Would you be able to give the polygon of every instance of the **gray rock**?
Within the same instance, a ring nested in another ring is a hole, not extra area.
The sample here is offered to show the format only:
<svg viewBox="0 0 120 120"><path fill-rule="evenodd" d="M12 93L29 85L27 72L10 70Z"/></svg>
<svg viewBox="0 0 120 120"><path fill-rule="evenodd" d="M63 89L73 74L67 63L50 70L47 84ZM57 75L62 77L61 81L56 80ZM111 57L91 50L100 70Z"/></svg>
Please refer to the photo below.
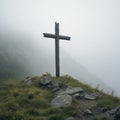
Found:
<svg viewBox="0 0 120 120"><path fill-rule="evenodd" d="M58 94L66 94L73 95L77 93L84 94L84 90L82 88L78 87L69 87L64 91L63 91L60 93Z"/></svg>
<svg viewBox="0 0 120 120"><path fill-rule="evenodd" d="M84 112L84 115L93 115L92 111L88 109L87 108Z"/></svg>
<svg viewBox="0 0 120 120"><path fill-rule="evenodd" d="M80 94L78 93L77 93L73 95L73 98L78 99L80 98Z"/></svg>
<svg viewBox="0 0 120 120"><path fill-rule="evenodd" d="M73 96L74 99L80 99L84 97L84 93L75 93Z"/></svg>
<svg viewBox="0 0 120 120"><path fill-rule="evenodd" d="M110 111L109 114L111 120L120 120L120 106L118 106L118 107Z"/></svg>
<svg viewBox="0 0 120 120"><path fill-rule="evenodd" d="M49 89L59 88L59 84L56 82L52 80L51 81L47 86Z"/></svg>
<svg viewBox="0 0 120 120"><path fill-rule="evenodd" d="M100 107L96 109L95 112L96 113L98 114L103 113L107 114L107 113L110 109L107 107Z"/></svg>
<svg viewBox="0 0 120 120"><path fill-rule="evenodd" d="M72 102L72 97L71 96L67 94L62 94L64 95L61 94L59 95L57 95L51 102L51 106L54 107L60 107L70 105Z"/></svg>
<svg viewBox="0 0 120 120"><path fill-rule="evenodd" d="M58 87L53 88L51 91L54 92L59 91L61 89Z"/></svg>
<svg viewBox="0 0 120 120"><path fill-rule="evenodd" d="M59 90L60 89L59 84L55 81L54 81L48 76L43 77L40 81L40 85L50 89L52 92L55 92Z"/></svg>
<svg viewBox="0 0 120 120"><path fill-rule="evenodd" d="M43 77L40 81L40 85L43 86L48 86L46 85L50 84L51 80L52 81L50 77L47 76Z"/></svg>
<svg viewBox="0 0 120 120"><path fill-rule="evenodd" d="M69 117L64 120L75 120L75 118L73 117Z"/></svg>
<svg viewBox="0 0 120 120"><path fill-rule="evenodd" d="M88 100L93 100L97 99L97 96L94 92L93 94L85 94L84 98Z"/></svg>
<svg viewBox="0 0 120 120"><path fill-rule="evenodd" d="M24 81L25 84L27 85L31 85L32 84L32 80L31 77L26 77Z"/></svg>
<svg viewBox="0 0 120 120"><path fill-rule="evenodd" d="M105 113L106 112L110 109L107 107L102 107L101 110L101 112Z"/></svg>

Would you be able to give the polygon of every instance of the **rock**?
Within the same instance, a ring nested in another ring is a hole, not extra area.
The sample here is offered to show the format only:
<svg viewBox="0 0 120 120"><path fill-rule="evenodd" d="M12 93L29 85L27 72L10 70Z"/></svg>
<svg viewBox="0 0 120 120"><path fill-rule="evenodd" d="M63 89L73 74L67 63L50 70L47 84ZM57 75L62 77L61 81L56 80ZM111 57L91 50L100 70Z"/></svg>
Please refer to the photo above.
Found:
<svg viewBox="0 0 120 120"><path fill-rule="evenodd" d="M73 98L78 99L80 98L80 94L78 93L77 93L73 95Z"/></svg>
<svg viewBox="0 0 120 120"><path fill-rule="evenodd" d="M92 111L88 109L87 108L84 112L84 115L93 115Z"/></svg>
<svg viewBox="0 0 120 120"><path fill-rule="evenodd" d="M48 86L46 85L50 84L51 80L52 81L50 77L47 76L43 77L40 81L40 85L43 86Z"/></svg>
<svg viewBox="0 0 120 120"><path fill-rule="evenodd" d="M29 76L25 78L24 83L27 85L31 85L32 83L32 81L31 76L30 78Z"/></svg>
<svg viewBox="0 0 120 120"><path fill-rule="evenodd" d="M60 88L58 87L54 88L50 91L55 92L60 90Z"/></svg>
<svg viewBox="0 0 120 120"><path fill-rule="evenodd" d="M86 94L84 97L85 99L90 100L95 100L97 98L97 94L93 93L94 94Z"/></svg>
<svg viewBox="0 0 120 120"><path fill-rule="evenodd" d="M120 120L120 106L118 106L118 107L110 111L109 110L109 115L111 119L112 120Z"/></svg>
<svg viewBox="0 0 120 120"><path fill-rule="evenodd" d="M75 118L73 117L69 117L64 120L75 120Z"/></svg>
<svg viewBox="0 0 120 120"><path fill-rule="evenodd" d="M95 113L99 114L104 113L106 114L110 109L107 107L100 107L101 108L97 108L95 111Z"/></svg>
<svg viewBox="0 0 120 120"><path fill-rule="evenodd" d="M57 82L53 81L52 81L46 86L50 89L52 89L59 88L59 84Z"/></svg>
<svg viewBox="0 0 120 120"><path fill-rule="evenodd" d="M55 92L59 90L60 89L59 84L55 81L54 81L48 76L43 77L40 81L40 85L50 89L52 92Z"/></svg>
<svg viewBox="0 0 120 120"><path fill-rule="evenodd" d="M74 99L79 99L84 97L84 94L82 93L75 93L73 96Z"/></svg>
<svg viewBox="0 0 120 120"><path fill-rule="evenodd" d="M101 110L101 112L105 113L106 112L110 109L107 107L102 107Z"/></svg>
<svg viewBox="0 0 120 120"><path fill-rule="evenodd" d="M64 106L69 105L72 103L72 97L71 96L67 94L62 94L64 95L61 94L59 95L58 95L52 100L51 105L53 107L60 107Z"/></svg>
<svg viewBox="0 0 120 120"><path fill-rule="evenodd" d="M68 88L60 93L61 94L66 94L73 95L77 93L84 94L84 90L82 88L78 87L68 87Z"/></svg>

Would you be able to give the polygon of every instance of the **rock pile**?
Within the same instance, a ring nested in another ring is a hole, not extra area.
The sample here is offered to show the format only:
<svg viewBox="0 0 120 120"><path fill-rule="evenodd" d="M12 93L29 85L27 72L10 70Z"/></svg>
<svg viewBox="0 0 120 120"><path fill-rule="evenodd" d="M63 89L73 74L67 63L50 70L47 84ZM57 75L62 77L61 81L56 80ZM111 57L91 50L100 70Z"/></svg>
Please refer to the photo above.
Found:
<svg viewBox="0 0 120 120"><path fill-rule="evenodd" d="M85 93L85 91L80 87L75 87L67 86L67 87L63 89L58 82L55 81L50 78L51 77L46 76L44 77L40 80L40 84L41 86L49 89L53 92L55 92L55 96L51 102L51 106L54 107L60 107L70 105L72 103L73 99L82 99L80 98L90 100L95 100L98 96L98 95L94 93L95 94L91 94Z"/></svg>
<svg viewBox="0 0 120 120"><path fill-rule="evenodd" d="M82 105L80 105L77 110L79 111L80 110L78 117L81 119L89 120L91 119L87 119L91 117L91 116L98 115L102 115L104 117L105 115L105 117L109 115L109 119L112 120L120 120L120 106L119 106L116 108L110 111L109 112L109 108L105 107L97 108L96 110L92 111L89 106L90 104L91 106L90 101L91 103L95 101L99 96L100 98L100 94L94 93L89 94L84 91L81 87L62 86L61 83L58 82L54 80L50 77L49 76L45 76L41 78L39 82L40 86L48 89L55 94L54 95L54 96L51 102L51 106L56 108L57 107L62 107L71 105L72 101L75 99L82 101L80 102L81 104L83 100L83 105L87 103L88 104L86 101L89 101L89 105L88 105L89 107L84 107L82 110L81 108L79 109ZM32 78L28 77L24 80L24 83L27 85L31 85L32 83ZM66 120L75 120L75 118L71 116L65 119Z"/></svg>
<svg viewBox="0 0 120 120"><path fill-rule="evenodd" d="M56 82L52 80L49 76L47 76L43 77L40 81L40 85L44 87L48 88L53 92L57 91L61 88L60 87L59 83Z"/></svg>

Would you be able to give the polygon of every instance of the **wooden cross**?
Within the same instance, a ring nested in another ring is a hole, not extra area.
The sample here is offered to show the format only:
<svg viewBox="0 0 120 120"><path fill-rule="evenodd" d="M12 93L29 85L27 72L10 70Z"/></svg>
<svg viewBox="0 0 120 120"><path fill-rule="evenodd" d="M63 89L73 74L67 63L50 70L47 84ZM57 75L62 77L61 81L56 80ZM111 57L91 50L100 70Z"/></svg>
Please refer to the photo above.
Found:
<svg viewBox="0 0 120 120"><path fill-rule="evenodd" d="M60 63L59 56L59 42L60 38L62 40L70 40L70 37L69 36L65 36L59 35L59 23L56 23L55 21L55 34L43 33L44 37L50 38L54 38L55 40L55 57L56 71L56 77L59 77L60 75L60 66L59 61Z"/></svg>

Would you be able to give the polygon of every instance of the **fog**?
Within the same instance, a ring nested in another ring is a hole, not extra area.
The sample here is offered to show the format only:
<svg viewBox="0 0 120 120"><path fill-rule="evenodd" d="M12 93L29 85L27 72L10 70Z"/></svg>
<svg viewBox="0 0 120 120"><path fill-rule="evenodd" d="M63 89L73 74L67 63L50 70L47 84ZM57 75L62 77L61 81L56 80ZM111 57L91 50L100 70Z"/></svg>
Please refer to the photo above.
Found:
<svg viewBox="0 0 120 120"><path fill-rule="evenodd" d="M61 53L60 55L61 59L61 74L69 74L88 83L92 85L96 85L94 80L98 81L103 82L107 85L115 89L115 93L120 95L119 91L120 91L119 83L120 75L119 73L120 69L120 58L119 53L120 49L119 45L120 43L119 38L120 40L120 7L120 0L50 0L52 1L46 0L0 0L0 34L4 36L7 41L11 41L11 46L13 42L18 41L13 49L13 50L18 51L25 57L24 60L26 60L30 70L28 74L33 74L37 75L45 72L49 72L54 75L55 71L54 60L54 39L48 39L43 37L42 33L48 32L49 33L54 33L54 27L55 21L60 22L60 34L65 35L71 36L71 41L60 41L60 45ZM14 40L10 40L10 35L13 36ZM5 42L9 46L10 42ZM22 49L17 50L19 46ZM24 36L21 39L20 36ZM4 40L1 39L0 42Z"/></svg>

